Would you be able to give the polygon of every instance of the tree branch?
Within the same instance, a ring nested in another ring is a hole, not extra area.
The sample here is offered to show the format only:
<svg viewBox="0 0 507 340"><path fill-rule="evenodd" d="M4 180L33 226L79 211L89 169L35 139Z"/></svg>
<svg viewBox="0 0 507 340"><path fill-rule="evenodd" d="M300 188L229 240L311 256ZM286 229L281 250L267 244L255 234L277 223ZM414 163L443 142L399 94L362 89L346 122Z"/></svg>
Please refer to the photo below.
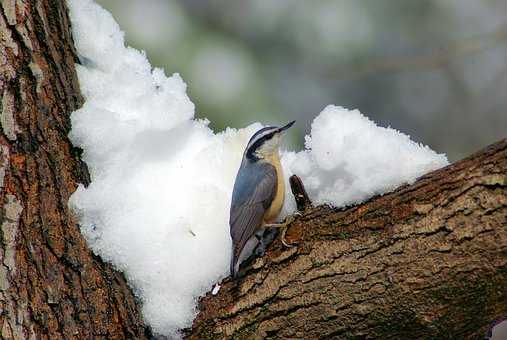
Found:
<svg viewBox="0 0 507 340"><path fill-rule="evenodd" d="M371 199L363 204L345 209L334 209L324 206L308 209L292 224L287 237L299 243L298 249L284 249L278 240L272 243L264 257L255 260L240 281L237 295L233 294L234 285L229 278L224 281L218 295L207 294L201 301L199 314L187 334L189 339L212 338L411 338L478 338L484 335L489 324L500 316L507 315L507 160L507 140L503 140L470 157L422 177L414 184L404 186L392 193Z"/></svg>

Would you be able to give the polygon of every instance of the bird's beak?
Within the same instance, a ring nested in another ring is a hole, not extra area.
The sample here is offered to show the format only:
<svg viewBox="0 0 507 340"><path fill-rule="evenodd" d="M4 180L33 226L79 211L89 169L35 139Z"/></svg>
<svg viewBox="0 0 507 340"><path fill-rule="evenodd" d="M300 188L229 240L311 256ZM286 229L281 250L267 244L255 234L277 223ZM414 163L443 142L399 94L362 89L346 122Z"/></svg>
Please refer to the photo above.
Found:
<svg viewBox="0 0 507 340"><path fill-rule="evenodd" d="M288 124L278 129L278 132L282 132L290 128L295 122L295 120L288 123Z"/></svg>

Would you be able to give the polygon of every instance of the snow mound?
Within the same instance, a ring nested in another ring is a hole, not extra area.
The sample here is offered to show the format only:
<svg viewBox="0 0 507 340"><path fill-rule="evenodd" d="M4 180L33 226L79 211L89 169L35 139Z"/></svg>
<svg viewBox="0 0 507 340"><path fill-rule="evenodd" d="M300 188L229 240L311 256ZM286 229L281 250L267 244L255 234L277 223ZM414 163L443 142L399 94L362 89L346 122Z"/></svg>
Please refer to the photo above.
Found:
<svg viewBox="0 0 507 340"><path fill-rule="evenodd" d="M391 128L380 127L356 110L348 110L342 107L329 105L313 121L310 136L305 137L305 150L297 153L285 152L282 161L287 179L293 174L297 174L302 180L312 201L317 204L329 204L335 206L343 206L361 202L375 195L388 192L405 183L413 183L415 179L428 172L447 165L448 161L445 155L436 153L428 147L414 142L406 135ZM285 214L295 210L295 202L289 199L284 208Z"/></svg>

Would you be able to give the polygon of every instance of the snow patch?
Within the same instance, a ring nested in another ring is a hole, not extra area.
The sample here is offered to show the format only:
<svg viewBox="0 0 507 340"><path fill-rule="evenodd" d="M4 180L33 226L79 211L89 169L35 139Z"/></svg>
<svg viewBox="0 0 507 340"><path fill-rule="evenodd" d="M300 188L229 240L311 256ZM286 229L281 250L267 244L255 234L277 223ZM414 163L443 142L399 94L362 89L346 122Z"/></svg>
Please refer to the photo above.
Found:
<svg viewBox="0 0 507 340"><path fill-rule="evenodd" d="M312 201L317 204L329 204L335 206L343 206L361 202L375 195L391 191L404 183L413 183L415 179L428 172L447 165L448 161L445 155L436 153L428 147L414 142L406 135L391 128L380 127L356 110L348 110L342 107L330 105L324 109L312 123L311 135L305 137L305 150L297 153L287 151L282 158L287 182L290 176L295 173L301 178ZM295 201L289 198L284 208L284 213L287 214L295 210Z"/></svg>

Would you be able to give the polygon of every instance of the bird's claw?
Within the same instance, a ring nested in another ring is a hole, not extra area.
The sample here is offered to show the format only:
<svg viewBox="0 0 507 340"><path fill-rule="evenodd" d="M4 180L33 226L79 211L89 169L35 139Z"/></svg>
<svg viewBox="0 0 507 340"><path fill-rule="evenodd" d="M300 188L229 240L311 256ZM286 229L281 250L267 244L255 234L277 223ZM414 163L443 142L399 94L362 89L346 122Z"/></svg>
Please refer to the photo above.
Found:
<svg viewBox="0 0 507 340"><path fill-rule="evenodd" d="M285 234L287 229L286 227L282 232L281 239L282 244L287 248L293 248L297 246L299 244L294 242L292 243L288 243L285 238Z"/></svg>
<svg viewBox="0 0 507 340"><path fill-rule="evenodd" d="M291 243L287 242L285 236L288 229L288 226L293 223L297 215L298 216L302 216L302 212L296 211L291 215L287 217L284 223L284 227L281 234L281 241L283 245L287 248L293 248L295 247L299 244L294 242Z"/></svg>
<svg viewBox="0 0 507 340"><path fill-rule="evenodd" d="M282 223L268 224L263 227L268 228L281 228L282 232L281 233L281 241L284 246L288 248L291 248L297 246L297 243L290 243L286 241L285 236L286 233L288 228L294 221L296 217L296 216L300 216L303 215L299 212L295 212L295 213L291 215L286 217L285 221Z"/></svg>
<svg viewBox="0 0 507 340"><path fill-rule="evenodd" d="M283 224L287 226L288 226L293 223L296 218L296 216L302 216L302 213L298 211L296 211L291 215L287 216L284 223Z"/></svg>

